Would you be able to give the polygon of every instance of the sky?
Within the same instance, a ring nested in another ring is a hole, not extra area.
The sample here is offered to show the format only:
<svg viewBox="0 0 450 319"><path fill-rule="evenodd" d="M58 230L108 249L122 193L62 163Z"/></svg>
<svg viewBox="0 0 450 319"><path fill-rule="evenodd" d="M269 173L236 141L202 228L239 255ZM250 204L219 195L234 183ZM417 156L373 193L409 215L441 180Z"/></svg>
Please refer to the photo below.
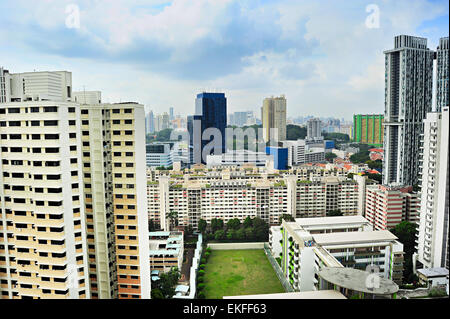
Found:
<svg viewBox="0 0 450 319"><path fill-rule="evenodd" d="M184 116L194 113L195 95L202 92L225 92L227 99L228 113L239 111L254 111L259 118L263 98L284 94L287 100L287 113L289 117L312 115L322 117L352 118L353 114L384 113L384 50L393 49L395 35L403 34L426 37L430 49L435 50L440 38L449 35L449 5L447 0L370 0L317 0L313 1L291 0L115 0L56 0L10 1L0 0L0 65L12 72L68 70L72 72L74 90L102 90L103 102L136 101L155 113L167 112L173 106L175 113Z"/></svg>

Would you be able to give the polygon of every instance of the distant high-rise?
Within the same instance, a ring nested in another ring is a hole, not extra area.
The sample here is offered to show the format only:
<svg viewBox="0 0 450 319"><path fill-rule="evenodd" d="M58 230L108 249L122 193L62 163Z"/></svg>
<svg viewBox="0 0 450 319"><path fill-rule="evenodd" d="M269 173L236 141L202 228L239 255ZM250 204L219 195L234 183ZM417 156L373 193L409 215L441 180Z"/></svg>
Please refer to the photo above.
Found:
<svg viewBox="0 0 450 319"><path fill-rule="evenodd" d="M150 111L147 116L146 123L146 127L148 130L147 134L151 134L155 132L155 126L154 119L154 115L152 111Z"/></svg>
<svg viewBox="0 0 450 319"><path fill-rule="evenodd" d="M317 118L314 118L307 121L307 139L316 139L321 137L322 136L321 132L322 126L321 120Z"/></svg>
<svg viewBox="0 0 450 319"><path fill-rule="evenodd" d="M276 142L286 140L286 111L287 113L286 99L284 95L279 96L281 97L275 97L265 98L261 109L263 129L263 137L265 142L274 141Z"/></svg>
<svg viewBox="0 0 450 319"><path fill-rule="evenodd" d="M234 112L233 117L232 115L233 120L232 125L236 125L237 127L241 127L245 125L246 125L247 122L248 112Z"/></svg>
<svg viewBox="0 0 450 319"><path fill-rule="evenodd" d="M437 66L436 89L436 111L440 112L444 106L449 106L449 53L449 37L440 38L440 42L437 51L436 55L437 59Z"/></svg>
<svg viewBox="0 0 450 319"><path fill-rule="evenodd" d="M352 138L355 142L373 145L379 147L383 147L383 141L384 133L383 122L384 116L381 114L376 114L364 115L358 114L354 116L354 133Z"/></svg>
<svg viewBox="0 0 450 319"><path fill-rule="evenodd" d="M384 124L385 128L384 139L383 184L391 184L414 185L418 184L420 136L423 132L423 120L426 114L432 110L433 63L434 52L427 48L427 39L403 35L395 37L395 49L385 51L385 107Z"/></svg>
<svg viewBox="0 0 450 319"><path fill-rule="evenodd" d="M169 109L169 119L170 121L174 120L174 109L175 108L171 107Z"/></svg>
<svg viewBox="0 0 450 319"><path fill-rule="evenodd" d="M449 219L449 107L443 107L441 112L428 113L424 123L423 146L421 165L421 199L420 220L417 245L417 256L419 260L425 268L444 267L448 269L449 265L448 261Z"/></svg>
<svg viewBox="0 0 450 319"><path fill-rule="evenodd" d="M190 144L191 152L193 152L193 162L206 164L206 156L202 156L205 146L209 144L212 148L207 155L209 155L216 151L216 155L223 154L226 150L225 131L227 124L227 100L224 93L208 93L204 92L197 95L195 103L195 116L188 116L188 129L190 136ZM205 136L205 141L202 137L207 128L214 128L218 129L221 135L220 140L214 139L214 143L210 144L213 138L214 137ZM196 125L200 125L199 136L195 133L197 129Z"/></svg>
<svg viewBox="0 0 450 319"><path fill-rule="evenodd" d="M162 130L170 128L170 123L169 114L166 112L165 111L162 115L158 115L160 116L160 126L161 124L160 130Z"/></svg>

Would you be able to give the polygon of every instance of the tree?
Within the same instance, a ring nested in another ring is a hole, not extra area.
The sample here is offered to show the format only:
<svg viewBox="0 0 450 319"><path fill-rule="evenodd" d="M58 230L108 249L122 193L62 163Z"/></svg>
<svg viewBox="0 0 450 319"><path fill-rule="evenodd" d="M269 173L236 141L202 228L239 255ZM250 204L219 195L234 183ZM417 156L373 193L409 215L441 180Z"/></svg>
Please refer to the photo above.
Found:
<svg viewBox="0 0 450 319"><path fill-rule="evenodd" d="M267 241L268 239L269 231L269 227L267 223L259 217L255 217L253 220L253 227L255 236L254 236L256 240L263 241Z"/></svg>
<svg viewBox="0 0 450 319"><path fill-rule="evenodd" d="M336 210L331 210L326 213L327 218L328 217L333 216L343 216L343 213L338 209Z"/></svg>
<svg viewBox="0 0 450 319"><path fill-rule="evenodd" d="M160 275L160 279L158 282L158 286L155 288L160 290L162 294L165 299L172 298L175 293L175 287L177 284L180 278L180 272L178 268L177 267L173 267L168 273L163 273Z"/></svg>
<svg viewBox="0 0 450 319"><path fill-rule="evenodd" d="M369 168L374 169L381 169L382 167L382 162L381 160L377 160L373 161L371 160L369 160L365 162L369 167Z"/></svg>
<svg viewBox="0 0 450 319"><path fill-rule="evenodd" d="M403 221L394 227L391 231L394 235L398 237L398 239L404 246L405 259L404 260L404 280L409 283L413 281L414 279L412 260L413 253L415 252L415 241L417 229L416 230L416 225L412 223L407 221Z"/></svg>
<svg viewBox="0 0 450 319"><path fill-rule="evenodd" d="M284 220L288 222L295 222L295 218L292 215L288 214L282 214L279 220L280 222L280 226L283 220Z"/></svg>
<svg viewBox="0 0 450 319"><path fill-rule="evenodd" d="M337 157L337 155L331 152L327 152L325 155L325 159L330 162L333 162L333 159Z"/></svg>
<svg viewBox="0 0 450 319"><path fill-rule="evenodd" d="M222 229L220 229L216 231L214 237L217 240L221 240L225 238L225 231Z"/></svg>
<svg viewBox="0 0 450 319"><path fill-rule="evenodd" d="M297 125L288 124L286 128L286 139L289 140L294 140L303 139L306 137L307 133L307 128L305 127L301 127Z"/></svg>
<svg viewBox="0 0 450 319"><path fill-rule="evenodd" d="M224 224L223 220L215 218L211 220L211 231L214 233L216 233L217 230L222 230L224 228Z"/></svg>
<svg viewBox="0 0 450 319"><path fill-rule="evenodd" d="M200 219L198 223L198 230L202 233L204 233L206 231L207 223L205 220L201 219Z"/></svg>
<svg viewBox="0 0 450 319"><path fill-rule="evenodd" d="M239 229L241 224L240 225L240 220L237 218L233 218L235 219L230 219L227 223L227 229L231 229L235 230Z"/></svg>
<svg viewBox="0 0 450 319"><path fill-rule="evenodd" d="M246 228L251 227L253 225L252 218L251 220L250 216L247 216L243 223L243 226Z"/></svg>
<svg viewBox="0 0 450 319"><path fill-rule="evenodd" d="M164 296L161 290L162 289L157 288L156 289L152 289L151 292L151 299L164 299Z"/></svg>
<svg viewBox="0 0 450 319"><path fill-rule="evenodd" d="M245 239L250 240L254 239L254 231L253 227L249 227L244 229L245 233Z"/></svg>
<svg viewBox="0 0 450 319"><path fill-rule="evenodd" d="M170 221L170 229L173 229L174 226L178 226L178 212L171 210L170 211L167 215Z"/></svg>
<svg viewBox="0 0 450 319"><path fill-rule="evenodd" d="M237 230L236 233L236 238L239 240L244 240L245 238L245 229L243 228L241 228Z"/></svg>
<svg viewBox="0 0 450 319"><path fill-rule="evenodd" d="M367 150L363 150L365 151L361 151L350 156L350 161L355 164L362 163L364 163L370 160L370 155L369 157L370 152Z"/></svg>

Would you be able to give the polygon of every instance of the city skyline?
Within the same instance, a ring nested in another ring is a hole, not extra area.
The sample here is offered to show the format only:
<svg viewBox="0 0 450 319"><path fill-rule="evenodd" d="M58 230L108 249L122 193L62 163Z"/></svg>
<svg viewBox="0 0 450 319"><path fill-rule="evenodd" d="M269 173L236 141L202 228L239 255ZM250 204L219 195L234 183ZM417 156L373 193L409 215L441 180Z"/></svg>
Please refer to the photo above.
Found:
<svg viewBox="0 0 450 319"><path fill-rule="evenodd" d="M186 116L194 109L194 96L203 91L220 91L227 94L230 113L245 109L258 114L264 97L285 94L289 102L287 117L297 117L316 109L314 116L324 116L332 112L338 117L350 119L357 107L360 113L377 114L384 110L384 65L383 48L392 47L394 35L403 34L426 37L430 48L436 51L443 30L448 29L448 4L444 1L416 1L374 2L379 10L379 28L365 25L366 18L372 14L365 9L370 3L357 3L351 2L323 5L299 3L295 1L267 1L254 3L226 1L214 7L207 1L198 1L191 7L187 1L162 2L154 1L154 6L146 7L137 2L107 4L101 0L92 5L83 1L77 2L80 13L80 28L67 28L66 23L68 1L38 3L31 9L23 0L12 4L0 3L0 10L10 13L1 22L0 34L9 44L0 54L2 66L14 73L36 70L74 70L74 91L93 90L102 91L105 102L135 101L145 105L146 110L161 113L174 106L174 113ZM13 36L4 30L13 27L22 35ZM274 22L275 28L269 28L262 22L268 19ZM321 25L325 18L336 27L330 28ZM169 17L185 28L179 28L172 22L167 22ZM60 44L54 45L45 39L55 39ZM163 31L159 25L166 27Z"/></svg>

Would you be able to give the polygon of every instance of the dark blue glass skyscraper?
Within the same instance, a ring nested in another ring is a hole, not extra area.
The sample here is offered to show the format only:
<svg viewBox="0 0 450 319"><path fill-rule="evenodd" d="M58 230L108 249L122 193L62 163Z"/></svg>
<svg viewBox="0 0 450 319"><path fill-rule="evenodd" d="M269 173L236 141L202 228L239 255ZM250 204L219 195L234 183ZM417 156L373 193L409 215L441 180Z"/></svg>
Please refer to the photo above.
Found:
<svg viewBox="0 0 450 319"><path fill-rule="evenodd" d="M215 152L220 154L225 153L226 149L225 138L225 131L227 124L227 105L226 98L224 93L202 93L197 95L195 106L195 115L188 117L187 125L190 136L190 147L194 154L193 159L193 163L206 163L206 157L202 157L203 149L213 140L213 136L205 136L205 139L202 139L203 133L209 128L216 128L221 135L219 138L215 137L214 142L214 149L208 150L208 154ZM197 124L199 128L195 128Z"/></svg>

